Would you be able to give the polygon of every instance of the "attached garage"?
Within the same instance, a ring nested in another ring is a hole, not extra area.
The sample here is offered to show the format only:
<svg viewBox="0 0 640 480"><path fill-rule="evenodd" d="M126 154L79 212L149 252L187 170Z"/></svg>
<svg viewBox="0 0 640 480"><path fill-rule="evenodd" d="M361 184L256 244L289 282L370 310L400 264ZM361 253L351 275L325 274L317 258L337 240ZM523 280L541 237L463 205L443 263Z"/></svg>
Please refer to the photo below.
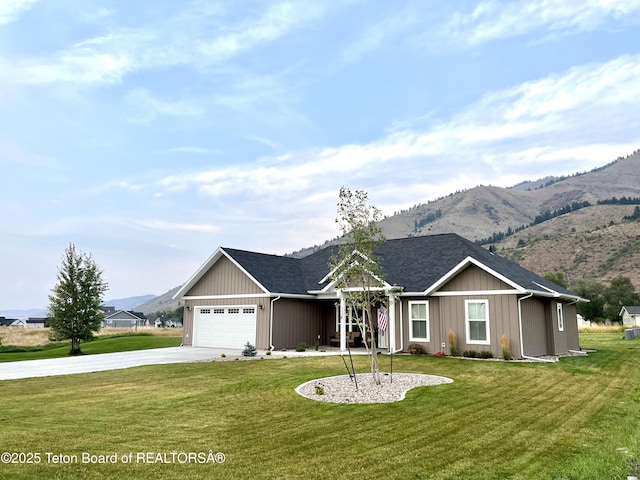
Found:
<svg viewBox="0 0 640 480"><path fill-rule="evenodd" d="M193 339L193 346L241 349L247 342L256 345L256 305L242 306L234 305L232 306L198 307L195 309Z"/></svg>

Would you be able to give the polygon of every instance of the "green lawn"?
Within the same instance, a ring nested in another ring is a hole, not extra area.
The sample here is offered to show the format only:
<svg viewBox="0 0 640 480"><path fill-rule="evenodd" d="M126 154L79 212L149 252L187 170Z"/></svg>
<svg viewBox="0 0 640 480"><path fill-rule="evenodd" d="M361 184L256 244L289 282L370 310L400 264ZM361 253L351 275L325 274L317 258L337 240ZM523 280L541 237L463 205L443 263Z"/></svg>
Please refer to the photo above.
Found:
<svg viewBox="0 0 640 480"><path fill-rule="evenodd" d="M81 349L84 354L91 354L106 353L178 346L182 343L182 337L156 336L145 334L126 334L107 337L96 337L93 341L81 343ZM70 353L70 342L59 343L37 347L0 347L0 362L4 362L65 357Z"/></svg>
<svg viewBox="0 0 640 480"><path fill-rule="evenodd" d="M640 341L623 341L620 334L582 334L582 347L598 349L587 357L565 359L555 364L512 363L415 356L394 357L394 370L442 375L455 379L453 384L413 389L401 403L372 405L333 405L305 399L295 393L293 388L310 379L344 373L340 357L281 359L150 366L110 372L0 382L0 444L5 452L41 453L40 464L0 464L0 478L77 478L110 479L131 478L222 479L261 478L539 479L624 479L627 472L626 457L621 448L640 454ZM178 452L209 452L226 454L224 464L179 463L187 457L177 456L174 464L135 462L139 455ZM82 463L82 452L94 455L118 454L116 464ZM70 455L71 465L55 464L45 453ZM360 370L366 369L366 358L355 358ZM388 365L388 357L382 357L380 366ZM132 463L122 463L131 452Z"/></svg>

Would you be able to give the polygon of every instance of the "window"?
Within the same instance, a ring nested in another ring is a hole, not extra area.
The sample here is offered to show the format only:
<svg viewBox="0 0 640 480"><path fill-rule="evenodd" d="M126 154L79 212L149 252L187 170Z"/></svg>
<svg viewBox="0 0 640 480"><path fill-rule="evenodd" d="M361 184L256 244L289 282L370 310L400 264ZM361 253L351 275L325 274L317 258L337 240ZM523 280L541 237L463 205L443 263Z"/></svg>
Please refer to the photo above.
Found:
<svg viewBox="0 0 640 480"><path fill-rule="evenodd" d="M563 307L562 303L557 303L557 312L558 330L560 331L564 331Z"/></svg>
<svg viewBox="0 0 640 480"><path fill-rule="evenodd" d="M429 342L429 331L428 302L409 302L410 341L418 341Z"/></svg>
<svg viewBox="0 0 640 480"><path fill-rule="evenodd" d="M346 330L348 332L359 332L360 328L358 325L358 319L352 309L347 308L347 315L345 320ZM336 309L336 332L340 332L340 319L339 306Z"/></svg>
<svg viewBox="0 0 640 480"><path fill-rule="evenodd" d="M211 312L211 310L210 309L206 309L202 308L201 310L200 308L200 313L203 314L210 314Z"/></svg>
<svg viewBox="0 0 640 480"><path fill-rule="evenodd" d="M490 344L489 333L489 323L488 300L465 300L465 316L467 343L470 344L481 344L488 345Z"/></svg>
<svg viewBox="0 0 640 480"><path fill-rule="evenodd" d="M246 314L250 314L255 313L255 308L251 307L252 308L243 308L243 313Z"/></svg>
<svg viewBox="0 0 640 480"><path fill-rule="evenodd" d="M224 308L214 308L213 311L214 314L224 314Z"/></svg>
<svg viewBox="0 0 640 480"><path fill-rule="evenodd" d="M240 313L240 309L238 308L229 308L228 311L229 314L238 314Z"/></svg>

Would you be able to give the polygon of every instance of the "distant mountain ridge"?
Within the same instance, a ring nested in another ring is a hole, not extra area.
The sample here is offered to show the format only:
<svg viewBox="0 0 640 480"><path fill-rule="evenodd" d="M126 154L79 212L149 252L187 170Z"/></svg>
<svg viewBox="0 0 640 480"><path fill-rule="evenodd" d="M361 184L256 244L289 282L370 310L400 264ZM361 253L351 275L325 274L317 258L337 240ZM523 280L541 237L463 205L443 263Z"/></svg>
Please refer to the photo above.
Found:
<svg viewBox="0 0 640 480"><path fill-rule="evenodd" d="M111 299L102 303L107 306L112 306L117 310L123 310L127 311L132 310L139 310L138 306L158 297L149 293L148 295L137 296L118 299ZM45 317L49 311L46 309L14 309L0 310L0 316L10 318Z"/></svg>
<svg viewBox="0 0 640 480"><path fill-rule="evenodd" d="M114 299L105 301L103 305L109 306L113 306L117 310L123 310L127 311L134 310L139 310L138 307L148 301L157 297L151 294L146 294L148 295L137 296L120 299Z"/></svg>
<svg viewBox="0 0 640 480"><path fill-rule="evenodd" d="M640 222L627 220L633 213L635 204L599 204L597 202L614 198L640 199L640 149L590 171L523 182L510 188L483 186L457 192L441 198L403 210L383 219L379 224L388 239L443 233L456 233L472 241L487 239L498 232L510 233L493 244L498 253L541 275L554 271L563 271L577 278L594 279L605 282L618 275L626 275L640 290ZM176 309L180 303L172 298L179 286L159 296L147 295L104 302L119 309L141 311L146 314ZM538 216L587 202L590 206L567 212L534 225L530 225ZM0 315L9 317L24 316L45 316L45 309L0 311ZM301 257L335 243L337 238L316 246L295 251L291 256Z"/></svg>
<svg viewBox="0 0 640 480"><path fill-rule="evenodd" d="M524 182L509 188L482 185L403 210L383 219L379 224L388 239L443 233L456 233L473 241L485 240L499 233L506 233L492 244L498 253L517 261L523 266L541 275L557 270L566 272L568 277L594 279L605 283L616 275L628 276L640 290L640 222L627 220L632 214L640 196L640 149L631 154L589 171L566 176L550 177ZM337 238L320 245L295 252L293 256L300 257L335 243ZM628 204L597 204L602 201L624 198L633 200ZM571 205L581 206L574 210Z"/></svg>

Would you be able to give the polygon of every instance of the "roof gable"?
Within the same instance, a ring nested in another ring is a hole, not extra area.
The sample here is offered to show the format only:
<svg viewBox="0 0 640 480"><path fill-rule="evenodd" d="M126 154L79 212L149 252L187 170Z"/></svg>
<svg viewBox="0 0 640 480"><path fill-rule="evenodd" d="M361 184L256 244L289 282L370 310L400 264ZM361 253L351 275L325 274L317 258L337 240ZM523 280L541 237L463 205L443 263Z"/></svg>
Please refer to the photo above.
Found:
<svg viewBox="0 0 640 480"><path fill-rule="evenodd" d="M497 278L515 290L523 293L528 292L546 296L563 296L578 300L578 296L546 279L455 234L436 235L387 240L376 249L375 253L381 260L381 269L387 286L399 286L405 292L427 294L434 292L471 263ZM224 255L231 260L267 294L307 295L311 292L318 292L329 287L329 267L332 256L337 253L338 246L331 246L300 259L296 258L258 253L228 248L219 248L175 295L175 299L185 295L206 272Z"/></svg>
<svg viewBox="0 0 640 480"><path fill-rule="evenodd" d="M622 310L626 310L626 312L630 315L640 315L640 306L623 306L621 310L621 314L622 314Z"/></svg>
<svg viewBox="0 0 640 480"><path fill-rule="evenodd" d="M126 319L143 320L147 317L141 312L119 310L103 317L105 320L110 319L122 320L120 319L128 320Z"/></svg>

